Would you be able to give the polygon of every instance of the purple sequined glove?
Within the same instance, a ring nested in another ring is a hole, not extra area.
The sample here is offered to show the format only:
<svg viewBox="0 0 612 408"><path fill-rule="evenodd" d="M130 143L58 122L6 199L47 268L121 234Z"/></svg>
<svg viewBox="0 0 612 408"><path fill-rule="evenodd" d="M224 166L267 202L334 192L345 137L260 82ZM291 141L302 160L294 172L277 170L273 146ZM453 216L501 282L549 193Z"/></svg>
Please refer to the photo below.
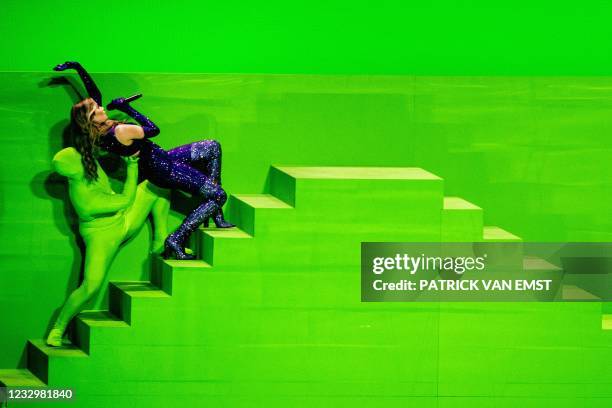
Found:
<svg viewBox="0 0 612 408"><path fill-rule="evenodd" d="M120 98L116 98L112 100L108 105L107 103L107 110L117 110L124 111L125 109L128 105L127 98L121 97Z"/></svg>
<svg viewBox="0 0 612 408"><path fill-rule="evenodd" d="M75 69L79 75L88 93L89 97L95 100L98 105L102 105L102 98L101 93L93 80L86 70L81 66L81 64L75 61L68 61L64 63L56 65L53 69L60 72L69 69Z"/></svg>
<svg viewBox="0 0 612 408"><path fill-rule="evenodd" d="M147 117L139 112L129 105L125 98L115 98L107 105L107 109L111 110L116 109L121 111L127 114L134 119L140 124L143 129L145 138L149 138L157 136L160 132L159 128Z"/></svg>
<svg viewBox="0 0 612 408"><path fill-rule="evenodd" d="M76 69L77 66L81 66L80 65L78 62L70 61L64 62L66 63L56 65L53 69L55 71L63 71L67 69Z"/></svg>

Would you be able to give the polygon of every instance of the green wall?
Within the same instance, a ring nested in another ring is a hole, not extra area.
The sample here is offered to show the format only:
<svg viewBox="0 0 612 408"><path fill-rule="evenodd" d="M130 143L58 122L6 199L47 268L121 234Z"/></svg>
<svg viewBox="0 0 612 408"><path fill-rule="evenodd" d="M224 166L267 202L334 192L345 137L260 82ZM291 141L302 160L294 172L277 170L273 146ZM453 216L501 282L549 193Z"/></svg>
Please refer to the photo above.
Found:
<svg viewBox="0 0 612 408"><path fill-rule="evenodd" d="M68 58L78 59L96 72L342 73L448 75L607 75L612 73L612 27L609 23L612 5L601 0L570 1L512 1L452 0L411 2L403 0L355 1L285 1L231 2L186 0L179 2L137 0L128 2L113 0L103 2L66 0L61 2L3 0L0 24L0 71L44 71Z"/></svg>
<svg viewBox="0 0 612 408"><path fill-rule="evenodd" d="M111 97L141 92L146 96L135 104L161 127L162 133L155 140L165 148L204 138L216 138L223 144L223 182L229 194L266 192L270 164L301 165L420 166L444 178L446 196L458 195L485 209L485 225L497 225L531 241L609 241L612 237L610 176L612 81L609 77L461 77L173 74L94 74L108 102ZM48 83L55 73L0 73L0 144L5 160L0 161L0 314L4 317L0 333L0 367L14 367L22 363L26 338L41 338L46 332L56 309L78 282L81 256L75 239L74 224L62 179L50 172L50 159L62 145L62 135L73 98L70 87ZM149 231L147 227L114 262L109 279L137 280L148 279L147 242ZM92 306L105 307L104 293Z"/></svg>

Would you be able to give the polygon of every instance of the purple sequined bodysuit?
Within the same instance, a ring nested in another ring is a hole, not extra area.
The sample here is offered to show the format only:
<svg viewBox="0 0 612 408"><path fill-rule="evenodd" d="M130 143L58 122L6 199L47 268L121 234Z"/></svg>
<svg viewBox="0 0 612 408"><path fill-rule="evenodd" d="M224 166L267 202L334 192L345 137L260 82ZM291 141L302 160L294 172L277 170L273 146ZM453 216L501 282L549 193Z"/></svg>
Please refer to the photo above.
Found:
<svg viewBox="0 0 612 408"><path fill-rule="evenodd" d="M113 127L102 137L99 143L101 148L110 152L123 156L130 156L140 150L139 173L144 177L160 187L174 189L179 189L213 198L218 202L224 201L225 194L220 187L221 150L219 143L214 140L205 140L185 145L166 151L148 139L158 135L161 131L150 119L136 110L125 102L117 104L117 108L137 121L144 131L144 139L136 139L128 146L123 144L116 138ZM88 93L89 97L95 100L98 105L102 105L102 95L99 89L87 71L77 61L63 64L62 69L73 68L77 71Z"/></svg>
<svg viewBox="0 0 612 408"><path fill-rule="evenodd" d="M122 144L115 136L115 127L113 127L101 138L100 147L110 152L123 156L133 155L140 150L139 171L142 176L162 188L177 189L214 198L217 201L225 201L225 194L219 186L220 178L221 153L219 143L213 140L205 140L185 145L166 151L148 138L159 135L159 129L151 120L128 105L123 105L119 109L135 119L143 129L145 139L134 139L129 146Z"/></svg>
<svg viewBox="0 0 612 408"><path fill-rule="evenodd" d="M121 105L120 109L135 119L143 129L145 138L132 140L132 144L127 146L120 143L115 134L115 127L111 128L102 138L100 146L108 151L121 155L131 155L140 150L139 169L140 174L153 183L164 188L177 189L192 193L193 197L201 197L202 201L184 220L177 230L166 239L166 248L175 252L178 259L193 259L192 255L185 254L182 249L186 240L196 228L204 222L206 226L211 216L218 227L228 228L234 225L224 220L221 208L227 199L227 195L220 185L221 151L219 143L214 140L205 140L188 144L166 151L148 139L159 134L159 129L146 117L128 105Z"/></svg>
<svg viewBox="0 0 612 408"><path fill-rule="evenodd" d="M187 216L177 230L166 239L165 245L166 249L175 252L178 259L190 259L194 257L186 254L182 248L186 239L200 224L205 223L212 217L217 227L227 228L234 225L224 220L221 209L227 198L225 191L221 187L221 148L216 140L204 140L185 145L166 151L149 139L159 134L159 128L148 118L137 111L122 98L113 102L119 110L134 118L143 129L144 139L133 139L129 146L123 144L116 138L114 125L99 141L99 146L103 149L122 156L130 156L139 151L139 174L161 188L177 189L192 193L194 199L200 198L201 203ZM101 105L102 99L101 93L87 72L77 63L72 63L72 67L77 70L91 98Z"/></svg>
<svg viewBox="0 0 612 408"><path fill-rule="evenodd" d="M139 172L142 177L149 180L160 187L167 188L173 188L170 182L171 172L173 165L172 160L167 152L148 138L158 135L159 130L152 121L138 112L130 106L122 106L121 110L137 120L142 127L145 139L134 139L131 145L124 145L115 137L115 125L100 139L100 147L105 150L123 156L131 156L140 150ZM190 191L194 189L189 188Z"/></svg>

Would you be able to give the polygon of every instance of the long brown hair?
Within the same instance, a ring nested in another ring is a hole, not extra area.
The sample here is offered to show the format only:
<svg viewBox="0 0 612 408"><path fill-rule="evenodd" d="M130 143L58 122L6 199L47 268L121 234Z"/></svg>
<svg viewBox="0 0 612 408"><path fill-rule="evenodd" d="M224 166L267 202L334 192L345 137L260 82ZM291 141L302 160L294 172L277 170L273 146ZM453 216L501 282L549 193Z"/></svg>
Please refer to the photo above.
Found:
<svg viewBox="0 0 612 408"><path fill-rule="evenodd" d="M102 123L96 123L91 120L91 113L96 109L96 102L91 98L87 98L72 106L71 113L71 131L76 150L81 154L81 159L84 169L84 173L87 180L94 181L98 179L96 156L98 152L100 139L109 131L111 127L119 123L125 123L121 121L108 119Z"/></svg>

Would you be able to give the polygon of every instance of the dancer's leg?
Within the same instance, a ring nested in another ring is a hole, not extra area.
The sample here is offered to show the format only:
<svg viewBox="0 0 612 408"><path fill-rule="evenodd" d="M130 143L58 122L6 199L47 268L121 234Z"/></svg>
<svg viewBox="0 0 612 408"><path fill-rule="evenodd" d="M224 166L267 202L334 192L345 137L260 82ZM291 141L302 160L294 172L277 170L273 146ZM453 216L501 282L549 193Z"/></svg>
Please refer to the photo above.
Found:
<svg viewBox="0 0 612 408"><path fill-rule="evenodd" d="M175 162L180 162L185 164L189 164L192 160L191 155L192 143L182 145L169 150L167 152L171 159Z"/></svg>
<svg viewBox="0 0 612 408"><path fill-rule="evenodd" d="M221 158L222 156L220 143L215 140L204 140L180 146L167 152L173 160L188 164L202 172L207 176L211 178L213 183L221 185Z"/></svg>
<svg viewBox="0 0 612 408"><path fill-rule="evenodd" d="M187 239L194 230L212 215L216 213L225 202L227 197L222 188L214 183L202 173L190 166L182 163L175 163L171 175L172 183L177 188L189 192L202 199L202 203L187 216L179 228L173 233L169 235L165 242L166 249L170 252L174 252L179 259L191 259L192 257L185 254L183 250L184 244Z"/></svg>
<svg viewBox="0 0 612 408"><path fill-rule="evenodd" d="M220 143L215 140L208 140L194 143L192 147L192 156L195 161L205 163L206 173L216 185L221 185L221 162L222 156Z"/></svg>
<svg viewBox="0 0 612 408"><path fill-rule="evenodd" d="M164 242L168 235L168 216L170 208L170 199L166 196L159 196L155 202L151 211L154 225L154 233L152 245L152 253L156 254L160 254L163 252Z"/></svg>
<svg viewBox="0 0 612 408"><path fill-rule="evenodd" d="M215 140L204 140L180 146L169 151L169 155L174 160L190 166L201 172L211 180L213 184L221 185L221 167L222 155L220 143ZM211 215L217 228L229 228L235 226L225 220L223 214L222 205ZM203 223L205 227L208 227L208 218Z"/></svg>
<svg viewBox="0 0 612 408"><path fill-rule="evenodd" d="M218 209L218 205L211 199L205 201L201 204L189 214L187 216L182 223L165 241L166 256L170 256L173 252L177 259L195 259L193 255L186 253L185 248L185 243L191 234L208 218Z"/></svg>
<svg viewBox="0 0 612 408"><path fill-rule="evenodd" d="M214 140L204 140L206 141L197 142L192 144L192 157L195 162L203 163L206 169L206 174L211 178L213 183L221 187L221 170L222 154L220 144ZM227 222L224 217L221 204L212 217L217 228L227 228L234 227L234 224ZM208 228L208 218L204 222L204 226Z"/></svg>
<svg viewBox="0 0 612 408"><path fill-rule="evenodd" d="M76 290L71 293L65 302L51 331L47 340L48 344L54 346L62 346L61 340L66 327L73 317L81 311L86 302L92 298L100 288L103 282L110 263L116 252L120 242L122 233L123 226L120 230L113 228L99 231L96 235L85 239L86 249L84 271L84 281Z"/></svg>
<svg viewBox="0 0 612 408"><path fill-rule="evenodd" d="M198 196L204 199L211 199L221 206L224 204L227 198L225 191L202 172L191 166L183 163L174 163L169 178L169 183L172 187Z"/></svg>
<svg viewBox="0 0 612 408"><path fill-rule="evenodd" d="M169 191L158 187L147 181L143 181L138 187L133 205L125 211L127 230L125 239L129 239L140 229L146 220L147 216L151 213L153 217L154 228L153 232L152 253L161 253L163 249L163 245L164 241L168 235L167 222L170 205L168 197Z"/></svg>

